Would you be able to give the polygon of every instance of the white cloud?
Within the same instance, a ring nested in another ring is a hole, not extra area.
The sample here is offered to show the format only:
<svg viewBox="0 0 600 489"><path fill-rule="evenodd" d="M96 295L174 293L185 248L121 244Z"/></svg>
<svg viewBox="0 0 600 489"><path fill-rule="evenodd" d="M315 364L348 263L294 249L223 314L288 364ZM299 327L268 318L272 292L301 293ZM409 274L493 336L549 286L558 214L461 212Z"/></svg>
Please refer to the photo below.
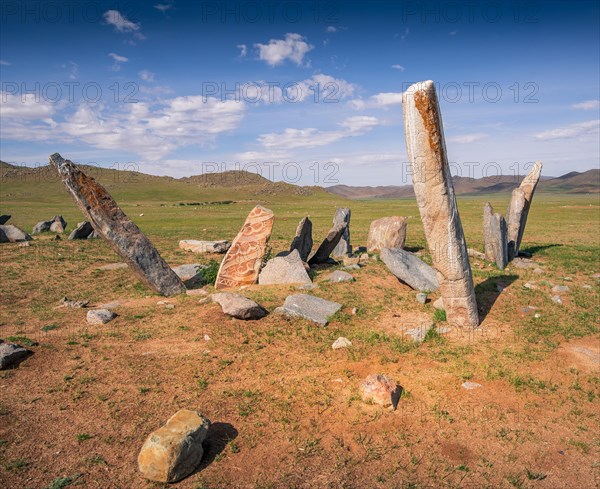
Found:
<svg viewBox="0 0 600 489"><path fill-rule="evenodd" d="M253 45L259 50L259 59L264 61L271 66L275 66L281 64L287 59L293 62L299 66L302 65L304 56L315 47L307 43L304 37L296 33L287 33L284 39L271 39L268 44L257 43Z"/></svg>
<svg viewBox="0 0 600 489"><path fill-rule="evenodd" d="M245 57L247 54L247 48L246 44L240 44L236 46L239 50L240 48L240 57Z"/></svg>
<svg viewBox="0 0 600 489"><path fill-rule="evenodd" d="M392 67L391 68L401 71L401 72L405 71L405 67L399 64L394 64L390 66Z"/></svg>
<svg viewBox="0 0 600 489"><path fill-rule="evenodd" d="M114 60L114 62L112 66L112 70L115 71L119 71L121 67L120 64L123 63L127 62L130 60L128 58L111 52L107 55L110 57Z"/></svg>
<svg viewBox="0 0 600 489"><path fill-rule="evenodd" d="M146 82L154 82L155 73L152 72L148 70L140 70L142 71L138 72L138 77L139 75L140 79Z"/></svg>
<svg viewBox="0 0 600 489"><path fill-rule="evenodd" d="M458 31L454 30L456 31L450 31L449 34L450 36L454 36L456 35Z"/></svg>
<svg viewBox="0 0 600 489"><path fill-rule="evenodd" d="M78 75L78 64L72 61L68 61L71 66L69 77L72 81L73 80L77 79Z"/></svg>
<svg viewBox="0 0 600 489"><path fill-rule="evenodd" d="M542 132L534 135L535 139L547 141L547 140L566 139L574 139L583 138L590 135L598 135L600 128L600 120L596 119L597 120L592 120L568 125Z"/></svg>
<svg viewBox="0 0 600 489"><path fill-rule="evenodd" d="M0 92L0 112L2 119L7 118L14 118L31 120L34 119L46 119L52 116L55 111L54 105L43 98L38 96L34 93L24 93L21 95L14 95L7 92Z"/></svg>
<svg viewBox="0 0 600 489"><path fill-rule="evenodd" d="M595 99L597 100L590 100L582 102L572 105L572 108L584 110L589 110L598 109L600 106L600 100Z"/></svg>
<svg viewBox="0 0 600 489"><path fill-rule="evenodd" d="M164 13L168 10L172 9L174 5L170 4L157 4L153 6L155 7L154 8Z"/></svg>
<svg viewBox="0 0 600 489"><path fill-rule="evenodd" d="M406 39L410 32L410 29L407 27L404 32L400 37L401 41L404 41Z"/></svg>
<svg viewBox="0 0 600 489"><path fill-rule="evenodd" d="M329 33L334 33L338 32L338 28L334 26L329 26L326 28L326 32Z"/></svg>
<svg viewBox="0 0 600 489"><path fill-rule="evenodd" d="M370 108L379 108L384 110L393 105L397 105L402 103L402 92L383 92L372 96L365 100L360 98L351 100L348 104L356 110L362 110Z"/></svg>
<svg viewBox="0 0 600 489"><path fill-rule="evenodd" d="M376 126L382 123L374 117L360 116L354 116L346 119L340 123L341 130L322 131L315 128L296 129L290 128L286 128L282 133L270 133L259 135L258 142L266 149L272 151L283 151L296 148L311 148L325 146L344 138L362 135L371 130Z"/></svg>
<svg viewBox="0 0 600 489"><path fill-rule="evenodd" d="M489 134L483 133L470 133L472 134L457 135L446 138L448 142L459 144L467 144L476 142L489 137Z"/></svg>
<svg viewBox="0 0 600 489"><path fill-rule="evenodd" d="M103 14L106 24L114 26L117 31L122 32L139 32L141 28L141 24L130 21L117 10L109 10Z"/></svg>
<svg viewBox="0 0 600 489"><path fill-rule="evenodd" d="M7 61L3 60L2 60L0 58L0 65L6 66L10 66L12 64L8 62Z"/></svg>

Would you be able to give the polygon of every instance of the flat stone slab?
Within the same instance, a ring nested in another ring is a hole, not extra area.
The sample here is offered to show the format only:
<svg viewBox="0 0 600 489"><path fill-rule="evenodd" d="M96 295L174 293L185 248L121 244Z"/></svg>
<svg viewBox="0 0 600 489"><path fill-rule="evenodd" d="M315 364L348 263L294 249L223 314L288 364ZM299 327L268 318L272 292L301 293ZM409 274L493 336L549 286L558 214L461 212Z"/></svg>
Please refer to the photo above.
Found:
<svg viewBox="0 0 600 489"><path fill-rule="evenodd" d="M324 326L328 323L329 318L339 311L342 306L341 304L306 294L295 294L287 297L282 307L281 312L291 316L303 318Z"/></svg>
<svg viewBox="0 0 600 489"><path fill-rule="evenodd" d="M227 252L231 246L231 242L224 240L213 241L191 240L182 240L178 242L181 249L195 253L209 253L222 254Z"/></svg>
<svg viewBox="0 0 600 489"><path fill-rule="evenodd" d="M381 258L389 270L399 279L414 289L422 291L435 291L439 286L436 271L412 253L399 248L390 249L385 247L380 254Z"/></svg>
<svg viewBox="0 0 600 489"><path fill-rule="evenodd" d="M108 309L95 309L87 312L87 323L95 325L105 324L117 317L117 314L112 311Z"/></svg>
<svg viewBox="0 0 600 489"><path fill-rule="evenodd" d="M211 295L211 300L219 304L224 314L243 320L254 320L259 319L267 315L267 311L261 306L255 302L239 294L223 292L221 293L216 293Z"/></svg>
<svg viewBox="0 0 600 489"><path fill-rule="evenodd" d="M312 283L303 262L297 249L294 249L291 253L281 256L276 257L268 261L264 268L261 271L258 280L259 285L290 284L308 285Z"/></svg>
<svg viewBox="0 0 600 489"><path fill-rule="evenodd" d="M329 282L333 282L337 283L342 282L350 282L354 281L354 277L349 273L341 270L337 270L325 276L324 281Z"/></svg>
<svg viewBox="0 0 600 489"><path fill-rule="evenodd" d="M32 353L31 351L24 348L19 345L10 343L5 343L0 340L0 371L17 365L24 359Z"/></svg>

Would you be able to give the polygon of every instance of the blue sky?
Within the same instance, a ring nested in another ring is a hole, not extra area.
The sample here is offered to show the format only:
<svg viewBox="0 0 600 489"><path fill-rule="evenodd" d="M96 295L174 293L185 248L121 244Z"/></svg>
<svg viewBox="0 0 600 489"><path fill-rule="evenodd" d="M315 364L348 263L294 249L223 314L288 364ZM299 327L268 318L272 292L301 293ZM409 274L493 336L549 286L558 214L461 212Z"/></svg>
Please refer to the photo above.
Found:
<svg viewBox="0 0 600 489"><path fill-rule="evenodd" d="M546 176L599 167L600 13L598 2L479 1L259 2L192 2L160 0L147 2L7 1L0 3L1 159L22 165L46 164L48 156L56 151L77 162L113 167L133 163L142 172L179 177L219 169L249 169L272 179L304 184L400 185L409 183L402 117L401 93L412 83L430 78L437 83L448 151L454 174L473 176L524 173L532 161L542 159Z"/></svg>

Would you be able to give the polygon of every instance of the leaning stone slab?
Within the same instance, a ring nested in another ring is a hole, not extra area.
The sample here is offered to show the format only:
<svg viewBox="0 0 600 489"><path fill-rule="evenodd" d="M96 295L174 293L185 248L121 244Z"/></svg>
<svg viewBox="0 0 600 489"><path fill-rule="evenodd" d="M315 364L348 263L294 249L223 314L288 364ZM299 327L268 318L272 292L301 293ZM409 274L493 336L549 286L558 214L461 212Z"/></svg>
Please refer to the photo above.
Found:
<svg viewBox="0 0 600 489"><path fill-rule="evenodd" d="M438 280L449 320L457 326L474 328L478 326L479 320L475 293L465 238L457 206L447 157L440 110L434 84L431 80L414 84L403 93L403 105L407 150L412 169L413 186L433 264L438 273Z"/></svg>
<svg viewBox="0 0 600 489"><path fill-rule="evenodd" d="M344 226L344 231L338 243L332 252L333 257L341 257L346 256L352 253L352 247L350 241L350 224L351 212L350 208L337 208L334 216L333 223L334 227L341 225Z"/></svg>
<svg viewBox="0 0 600 489"><path fill-rule="evenodd" d="M371 401L384 407L392 406L394 410L396 409L400 399L403 390L401 386L397 384L389 377L381 374L371 374L360 384L360 389L362 397L365 402Z"/></svg>
<svg viewBox="0 0 600 489"><path fill-rule="evenodd" d="M504 217L498 213L494 213L491 205L488 201L484 207L483 223L484 231L485 259L496 263L497 267L501 270L505 268L508 263L507 232L507 226Z"/></svg>
<svg viewBox="0 0 600 489"><path fill-rule="evenodd" d="M242 228L234 240L229 250L221 263L215 284L215 289L220 289L254 284L257 280L268 240L271 234L274 218L273 211L258 205L249 214Z"/></svg>
<svg viewBox="0 0 600 489"><path fill-rule="evenodd" d="M11 217L11 215L0 215L0 225L4 225Z"/></svg>
<svg viewBox="0 0 600 489"><path fill-rule="evenodd" d="M518 256L521 242L524 232L530 207L536 187L540 178L542 168L542 164L539 160L534 166L530 173L525 177L518 188L513 191L506 216L508 243L508 255L510 260Z"/></svg>
<svg viewBox="0 0 600 489"><path fill-rule="evenodd" d="M414 254L400 248L391 249L385 248L381 251L380 257L390 271L400 280L416 290L423 291L435 291L439 286L436 271Z"/></svg>
<svg viewBox="0 0 600 489"><path fill-rule="evenodd" d="M368 252L378 252L385 248L403 248L405 243L407 222L407 218L399 216L391 216L382 218L372 221L369 231L367 243L367 248Z"/></svg>
<svg viewBox="0 0 600 489"><path fill-rule="evenodd" d="M44 232L50 231L50 228L53 223L53 221L40 221L34 226L32 230L32 234L38 234Z"/></svg>
<svg viewBox="0 0 600 489"><path fill-rule="evenodd" d="M223 292L221 293L216 293L211 295L211 300L217 303L221 306L223 313L236 318L244 320L254 320L259 319L267 315L267 311L261 306L255 302L239 294Z"/></svg>
<svg viewBox="0 0 600 489"><path fill-rule="evenodd" d="M0 225L0 229L5 235L9 242L18 242L31 241L32 237L27 233L18 227L13 225Z"/></svg>
<svg viewBox="0 0 600 489"><path fill-rule="evenodd" d="M339 242L345 230L345 225L339 225L333 227L328 233L328 234L317 250L309 260L309 265L314 265L324 263L328 261L331 254Z"/></svg>
<svg viewBox="0 0 600 489"><path fill-rule="evenodd" d="M290 284L311 284L312 282L306 270L305 265L297 249L294 249L292 252L284 256L279 256L269 260L265 266L261 271L258 280L259 285Z"/></svg>
<svg viewBox="0 0 600 489"><path fill-rule="evenodd" d="M0 370L2 370L18 365L21 361L32 353L31 351L24 348L16 344L9 343L5 343L0 340Z"/></svg>
<svg viewBox="0 0 600 489"><path fill-rule="evenodd" d="M89 237L94 231L93 227L89 221L84 221L79 223L78 223L76 228L70 233L67 239L72 240L89 239Z"/></svg>
<svg viewBox="0 0 600 489"><path fill-rule="evenodd" d="M226 253L231 246L230 242L226 240L212 241L190 240L182 240L178 242L181 249L195 253L212 253L219 254Z"/></svg>
<svg viewBox="0 0 600 489"><path fill-rule="evenodd" d="M297 250L302 261L306 262L307 261L313 246L312 231L312 223L308 217L304 217L300 222L296 230L295 236L290 247L290 253Z"/></svg>
<svg viewBox="0 0 600 489"><path fill-rule="evenodd" d="M281 310L285 314L290 316L299 317L312 321L320 325L325 326L328 322L329 318L339 311L342 306L341 304L305 294L296 294L287 297Z"/></svg>
<svg viewBox="0 0 600 489"><path fill-rule="evenodd" d="M70 161L64 159L56 152L50 158L50 162L57 170L67 188L96 231L107 240L115 251L145 283L160 294L169 296L185 292L185 285L170 268L150 241L135 224L129 219L102 185L84 174Z"/></svg>
<svg viewBox="0 0 600 489"><path fill-rule="evenodd" d="M192 474L198 467L204 454L202 443L206 437L211 422L196 411L182 409L170 418L165 425L149 435L142 447L138 457L138 467L143 476L149 480L166 483L175 483Z"/></svg>

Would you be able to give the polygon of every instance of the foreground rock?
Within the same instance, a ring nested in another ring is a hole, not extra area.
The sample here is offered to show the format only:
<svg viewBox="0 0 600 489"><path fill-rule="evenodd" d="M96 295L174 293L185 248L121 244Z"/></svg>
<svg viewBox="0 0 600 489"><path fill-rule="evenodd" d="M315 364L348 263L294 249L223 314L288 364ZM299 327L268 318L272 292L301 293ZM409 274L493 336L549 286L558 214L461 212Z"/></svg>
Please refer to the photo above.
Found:
<svg viewBox="0 0 600 489"><path fill-rule="evenodd" d="M211 423L208 419L195 411L182 409L170 418L165 425L149 435L142 447L138 457L138 467L143 476L149 480L166 483L176 483L194 472L199 465L204 453L202 445Z"/></svg>
<svg viewBox="0 0 600 489"><path fill-rule="evenodd" d="M312 282L308 274L303 262L297 249L294 249L292 252L284 256L279 256L269 260L260 273L258 281L259 285L288 284L311 284Z"/></svg>
<svg viewBox="0 0 600 489"><path fill-rule="evenodd" d="M176 274L183 282L186 288L194 288L199 286L204 285L204 279L203 272L208 267L203 265L197 264L186 264L175 267L172 267L172 269Z"/></svg>
<svg viewBox="0 0 600 489"><path fill-rule="evenodd" d="M332 345L332 349L334 350L351 347L352 345L351 341L344 337L339 337Z"/></svg>
<svg viewBox="0 0 600 489"><path fill-rule="evenodd" d="M423 291L435 291L439 286L436 271L414 254L400 248L392 249L384 248L381 252L380 257L390 271L400 280L416 290Z"/></svg>
<svg viewBox="0 0 600 489"><path fill-rule="evenodd" d="M239 294L222 292L223 293L216 293L211 295L211 300L217 303L221 306L223 313L236 318L244 320L257 320L267 315L267 311L261 306L255 302Z"/></svg>
<svg viewBox="0 0 600 489"><path fill-rule="evenodd" d="M88 324L97 325L106 324L115 318L118 315L112 311L108 309L95 309L87 312L87 316L86 316Z"/></svg>
<svg viewBox="0 0 600 489"><path fill-rule="evenodd" d="M529 211L535 190L541 176L542 164L539 160L534 166L530 173L525 177L518 188L513 191L506 216L508 243L508 256L510 260L518 256L521 242L525 228Z"/></svg>
<svg viewBox="0 0 600 489"><path fill-rule="evenodd" d="M4 235L7 242L18 242L31 241L32 237L27 233L18 227L13 225L0 225L0 230Z"/></svg>
<svg viewBox="0 0 600 489"><path fill-rule="evenodd" d="M396 409L402 393L402 387L394 382L387 376L380 374L371 374L360 384L360 389L362 397L365 402L371 401L384 407L392 406L394 410Z"/></svg>
<svg viewBox="0 0 600 489"><path fill-rule="evenodd" d="M287 297L280 311L285 314L295 317L300 317L314 322L320 325L325 326L328 322L329 318L335 314L341 309L342 305L338 303L319 298L314 296L303 294L296 294Z"/></svg>
<svg viewBox="0 0 600 489"><path fill-rule="evenodd" d="M149 287L161 294L169 296L185 292L185 287L182 281L170 268L150 241L132 221L127 217L104 187L78 169L71 161L64 159L56 152L50 158L50 162L57 170L63 182L76 201L83 213L87 216L97 233L107 240L114 250Z"/></svg>
<svg viewBox="0 0 600 489"><path fill-rule="evenodd" d="M50 232L59 233L63 233L65 230L67 226L67 222L65 221L61 215L55 215L51 221L50 229Z"/></svg>
<svg viewBox="0 0 600 489"><path fill-rule="evenodd" d="M90 239L90 235L94 234L94 229L89 221L85 221L78 223L76 228L70 233L67 239L69 240L73 240Z"/></svg>
<svg viewBox="0 0 600 489"><path fill-rule="evenodd" d="M483 223L484 233L485 257L487 260L495 262L499 269L504 269L508 263L507 232L507 226L504 217L498 213L494 213L491 203L487 202L484 207Z"/></svg>
<svg viewBox="0 0 600 489"><path fill-rule="evenodd" d="M434 84L431 80L414 84L403 93L403 105L407 150L412 169L413 186L433 264L438 273L438 280L449 320L458 326L476 328L479 323L477 304L465 238L457 206L448 163L440 111Z"/></svg>
<svg viewBox="0 0 600 489"><path fill-rule="evenodd" d="M2 225L6 224L11 217L11 215L0 215L0 225Z"/></svg>
<svg viewBox="0 0 600 489"><path fill-rule="evenodd" d="M32 232L33 235L43 233L41 232L46 232L50 231L50 227L53 222L51 221L40 221L33 227Z"/></svg>
<svg viewBox="0 0 600 489"><path fill-rule="evenodd" d="M268 240L271 234L274 216L272 211L259 205L258 204L249 214L242 228L234 240L229 250L221 263L215 284L215 289L220 289L254 284L257 280Z"/></svg>
<svg viewBox="0 0 600 489"><path fill-rule="evenodd" d="M350 282L354 281L354 277L349 273L341 270L337 270L325 276L324 281L329 282L333 282L337 283L344 282Z"/></svg>
<svg viewBox="0 0 600 489"><path fill-rule="evenodd" d="M345 225L339 225L333 227L328 233L326 237L317 250L309 260L308 262L310 266L318 264L326 263L334 249L340 241L345 230Z"/></svg>
<svg viewBox="0 0 600 489"><path fill-rule="evenodd" d="M296 233L290 247L290 253L297 250L302 261L307 262L309 256L313 246L312 231L312 223L308 217L304 217L300 222L296 230Z"/></svg>
<svg viewBox="0 0 600 489"><path fill-rule="evenodd" d="M31 351L24 348L16 344L9 343L5 343L0 340L0 371L11 367L16 366L24 359L32 353Z"/></svg>
<svg viewBox="0 0 600 489"><path fill-rule="evenodd" d="M222 254L227 252L231 246L231 242L226 240L212 241L190 240L182 240L178 242L181 249L195 253L209 253Z"/></svg>
<svg viewBox="0 0 600 489"><path fill-rule="evenodd" d="M369 231L367 243L367 252L378 252L386 248L403 248L405 244L407 221L406 217L396 216L382 218L372 221Z"/></svg>
<svg viewBox="0 0 600 489"><path fill-rule="evenodd" d="M346 256L352 253L352 247L350 241L350 226L351 212L350 208L337 208L333 221L333 227L343 226L344 230L337 245L335 247L332 252L333 258Z"/></svg>

